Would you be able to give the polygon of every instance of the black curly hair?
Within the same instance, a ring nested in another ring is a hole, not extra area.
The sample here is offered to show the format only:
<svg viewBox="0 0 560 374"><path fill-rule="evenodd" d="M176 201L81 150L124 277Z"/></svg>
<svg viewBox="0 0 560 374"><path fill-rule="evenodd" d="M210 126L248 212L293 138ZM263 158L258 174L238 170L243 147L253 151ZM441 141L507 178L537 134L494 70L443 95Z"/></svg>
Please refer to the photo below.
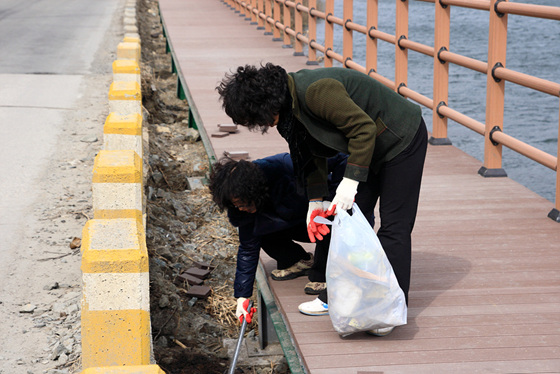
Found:
<svg viewBox="0 0 560 374"><path fill-rule="evenodd" d="M238 199L245 203L254 203L257 210L261 208L268 199L268 191L267 180L261 169L255 163L243 160L236 161L225 155L213 165L209 183L209 187L213 200L222 211L227 208L236 208L231 200Z"/></svg>
<svg viewBox="0 0 560 374"><path fill-rule="evenodd" d="M250 131L260 131L264 134L274 122L274 116L279 114L285 104L288 93L287 76L285 69L270 62L259 68L251 65L239 66L235 73L227 74L216 88L219 94L223 109L235 124L247 127Z"/></svg>

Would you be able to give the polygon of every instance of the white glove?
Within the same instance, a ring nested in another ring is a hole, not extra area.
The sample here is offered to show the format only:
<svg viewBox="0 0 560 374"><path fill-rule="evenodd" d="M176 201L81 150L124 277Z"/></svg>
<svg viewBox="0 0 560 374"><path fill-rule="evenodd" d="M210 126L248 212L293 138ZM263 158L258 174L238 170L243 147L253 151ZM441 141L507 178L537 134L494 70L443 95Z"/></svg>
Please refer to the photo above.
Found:
<svg viewBox="0 0 560 374"><path fill-rule="evenodd" d="M244 307L243 305L244 303L247 299L243 297L241 297L237 299L237 303L236 316L239 320L241 316L246 316L248 313Z"/></svg>
<svg viewBox="0 0 560 374"><path fill-rule="evenodd" d="M319 210L323 211L324 210L323 205L323 201L310 201L309 203L306 221L306 225L309 226L310 220L311 215L314 210Z"/></svg>
<svg viewBox="0 0 560 374"><path fill-rule="evenodd" d="M357 190L359 181L354 180L344 177L337 188L335 196L328 210L331 211L336 204L336 207L344 210L348 210L352 207Z"/></svg>
<svg viewBox="0 0 560 374"><path fill-rule="evenodd" d="M243 323L243 319L247 321L247 323L251 323L252 321L253 315L256 311L256 307L249 307L249 305L252 305L250 301L247 298L241 297L237 299L237 304L236 315L240 322L241 323Z"/></svg>

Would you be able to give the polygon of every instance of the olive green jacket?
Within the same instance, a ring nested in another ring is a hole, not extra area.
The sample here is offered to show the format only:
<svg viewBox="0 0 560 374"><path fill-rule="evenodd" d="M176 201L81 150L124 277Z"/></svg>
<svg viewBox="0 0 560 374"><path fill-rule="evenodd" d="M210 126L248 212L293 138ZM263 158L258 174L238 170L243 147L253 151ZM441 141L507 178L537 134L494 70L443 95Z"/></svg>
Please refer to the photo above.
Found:
<svg viewBox="0 0 560 374"><path fill-rule="evenodd" d="M309 134L323 146L309 144L311 151L315 158L316 171L306 176L309 199L327 196L327 185L326 158L332 156L338 152L349 154L345 177L359 181L366 181L370 169L376 173L383 163L391 160L408 146L416 134L421 121L421 110L419 106L407 100L397 93L365 74L345 68L322 68L311 70L303 70L288 74L288 84L292 99L292 113L305 127ZM333 151L325 153L325 149Z"/></svg>

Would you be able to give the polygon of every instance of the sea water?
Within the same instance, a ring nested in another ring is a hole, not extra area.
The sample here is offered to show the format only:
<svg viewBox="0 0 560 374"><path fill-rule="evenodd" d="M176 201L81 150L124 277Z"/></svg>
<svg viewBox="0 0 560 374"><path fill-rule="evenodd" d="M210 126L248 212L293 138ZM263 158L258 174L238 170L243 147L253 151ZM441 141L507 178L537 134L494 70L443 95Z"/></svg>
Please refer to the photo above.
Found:
<svg viewBox="0 0 560 374"><path fill-rule="evenodd" d="M535 18L509 14L506 68L554 82L560 82L560 21ZM559 98L506 81L503 132L547 153L557 157L560 106ZM486 62L488 50L489 11L451 7L450 51L455 53ZM485 124L486 88L486 75L450 63L449 72L449 93L448 106L480 122ZM555 198L556 176L552 170L503 146L503 167L510 178L553 202ZM432 46L434 45L434 3L412 0L409 4L409 40ZM409 51L408 87L429 98L433 98L433 58L413 51ZM484 155L484 140L482 136L452 120L448 120L448 137L454 145L482 162ZM394 81L394 45L378 40L378 61L377 72ZM395 0L379 0L378 30L395 35ZM365 67L365 50L366 36L355 31L353 41L354 61ZM354 22L366 25L367 0L354 0ZM335 25L335 51L342 54L342 27ZM523 0L524 3L552 6L560 6L560 0ZM317 22L317 42L324 45L324 22ZM343 18L343 0L335 0L334 16ZM432 110L423 107L423 116L430 131L432 126ZM318 8L324 11L324 1L318 1Z"/></svg>

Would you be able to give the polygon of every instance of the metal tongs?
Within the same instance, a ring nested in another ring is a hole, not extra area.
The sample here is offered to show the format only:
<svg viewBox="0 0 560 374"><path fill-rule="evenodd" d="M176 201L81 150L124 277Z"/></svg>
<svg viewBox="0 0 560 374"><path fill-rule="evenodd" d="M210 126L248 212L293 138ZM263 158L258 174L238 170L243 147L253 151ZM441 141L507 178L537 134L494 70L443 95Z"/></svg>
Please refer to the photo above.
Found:
<svg viewBox="0 0 560 374"><path fill-rule="evenodd" d="M228 373L229 374L234 374L235 369L242 343L247 325L247 321L244 317L243 320L240 333L234 353ZM253 301L251 300L250 300L248 305L247 310L250 311L253 305Z"/></svg>

